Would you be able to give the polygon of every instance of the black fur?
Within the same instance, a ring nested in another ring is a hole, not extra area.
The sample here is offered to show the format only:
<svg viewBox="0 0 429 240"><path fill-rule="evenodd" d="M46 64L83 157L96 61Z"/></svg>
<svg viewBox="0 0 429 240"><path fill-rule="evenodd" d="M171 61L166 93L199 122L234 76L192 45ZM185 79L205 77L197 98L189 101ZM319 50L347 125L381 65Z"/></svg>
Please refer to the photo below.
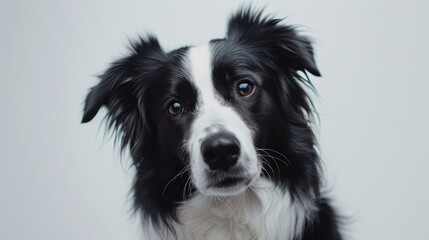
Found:
<svg viewBox="0 0 429 240"><path fill-rule="evenodd" d="M307 223L301 239L341 240L337 224L337 217L328 200L320 195L320 180L319 159L314 135L310 125L313 113L313 105L305 88L313 88L305 72L320 76L313 55L313 49L309 39L298 34L294 27L282 24L282 19L261 16L263 12L253 12L250 8L241 10L230 19L226 38L213 40L209 43L214 50L213 63L213 79L215 87L225 100L230 103L249 125L257 126L256 147L274 149L273 157L262 160L270 167L264 177L269 177L281 188L290 191L294 200L315 199L319 209L313 220ZM123 149L128 146L136 169L136 176L133 188L136 209L142 213L145 219L151 219L154 224L165 224L170 227L171 221L178 221L175 210L180 201L190 198L196 190L185 183L189 176L189 171L179 175L174 181L168 182L180 172L188 161L188 153L180 147L194 117L192 111L195 107L197 95L196 91L186 79L182 60L189 47L182 48L168 53L163 50L153 36L133 42L130 55L117 61L102 75L100 83L91 89L86 99L82 122L91 121L103 105L107 108L107 125L119 134ZM230 90L235 79L247 77L254 79L259 90L250 101L243 101L234 97ZM166 114L165 108L169 103L171 94L185 102L189 112L178 121L172 121ZM275 161L285 155L288 162Z"/></svg>

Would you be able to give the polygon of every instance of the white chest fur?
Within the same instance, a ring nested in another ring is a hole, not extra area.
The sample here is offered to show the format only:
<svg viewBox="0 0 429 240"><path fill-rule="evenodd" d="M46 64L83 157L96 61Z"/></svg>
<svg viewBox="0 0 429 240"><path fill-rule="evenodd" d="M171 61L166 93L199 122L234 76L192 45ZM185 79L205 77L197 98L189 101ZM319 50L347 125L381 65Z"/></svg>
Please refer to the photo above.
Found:
<svg viewBox="0 0 429 240"><path fill-rule="evenodd" d="M209 240L215 239L232 240L258 239L265 240L287 239L292 240L294 236L298 236L304 226L305 219L311 216L315 209L314 204L291 201L290 193L284 192L277 188L270 181L263 179L259 179L252 187L245 192L237 196L225 198L215 197L209 197L198 194L178 208L178 216L181 224L174 224L178 239L185 240L193 239L198 240L204 239ZM150 239L157 239L151 234L159 235L151 227L147 226L149 231ZM165 234L161 239L169 239Z"/></svg>

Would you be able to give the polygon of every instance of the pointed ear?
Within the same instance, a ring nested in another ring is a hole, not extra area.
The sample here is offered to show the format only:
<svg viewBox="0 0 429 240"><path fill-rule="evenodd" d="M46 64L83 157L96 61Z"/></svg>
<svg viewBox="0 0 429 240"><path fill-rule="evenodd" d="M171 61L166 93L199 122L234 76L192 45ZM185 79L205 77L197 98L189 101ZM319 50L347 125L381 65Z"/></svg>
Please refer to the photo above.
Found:
<svg viewBox="0 0 429 240"><path fill-rule="evenodd" d="M292 51L291 62L296 64L291 64L296 70L307 71L315 76L321 76L320 72L316 64L314 57L314 52L311 41L307 37L301 36L295 33L295 35L290 37L290 48L282 49L285 51Z"/></svg>
<svg viewBox="0 0 429 240"><path fill-rule="evenodd" d="M122 151L129 143L131 154L134 158L139 161L144 151L152 151L150 147L152 136L149 130L148 123L145 113L145 106L144 101L147 92L158 71L168 58L166 53L161 48L155 37L149 37L145 39L140 38L131 44L131 54L115 62L101 76L100 82L91 88L86 98L82 121L84 123L91 121L95 116L101 107L106 107L107 111L106 116L107 126L118 132L117 139L121 141L121 147Z"/></svg>
<svg viewBox="0 0 429 240"><path fill-rule="evenodd" d="M135 72L131 69L132 63L132 59L128 58L122 59L114 63L105 73L100 76L100 82L95 86L91 88L86 98L85 103L83 114L82 123L88 122L92 120L102 106L106 106L110 108L112 102L116 102L120 104L126 99L121 99L120 88L123 91L127 91L123 88L129 88L129 84L126 83L128 78L132 78Z"/></svg>
<svg viewBox="0 0 429 240"><path fill-rule="evenodd" d="M254 11L249 7L240 10L230 18L228 26L227 37L240 43L254 48L258 48L263 51L267 51L276 63L283 69L291 69L295 71L307 71L316 76L321 76L315 61L313 48L309 39L298 34L295 27L282 24L283 19L279 19L268 16L262 17L263 11Z"/></svg>
<svg viewBox="0 0 429 240"><path fill-rule="evenodd" d="M113 118L111 119L115 121L125 119L117 119L121 116L124 115L131 106L137 106L137 95L136 86L133 86L135 80L143 74L145 69L151 68L151 64L150 59L147 63L145 60L150 56L156 54L164 54L156 38L149 36L147 40L141 38L137 41L131 43L131 53L130 55L115 62L111 66L105 73L100 76L100 81L98 84L91 88L86 98L83 114L82 123L90 122L94 118L101 107L106 106L108 110L108 116ZM141 85L145 86L148 85L146 81Z"/></svg>
<svg viewBox="0 0 429 240"><path fill-rule="evenodd" d="M86 98L85 103L82 120L81 119L81 123L86 123L90 121L94 118L101 106L105 104L105 97L108 93L98 90L97 87L92 87Z"/></svg>

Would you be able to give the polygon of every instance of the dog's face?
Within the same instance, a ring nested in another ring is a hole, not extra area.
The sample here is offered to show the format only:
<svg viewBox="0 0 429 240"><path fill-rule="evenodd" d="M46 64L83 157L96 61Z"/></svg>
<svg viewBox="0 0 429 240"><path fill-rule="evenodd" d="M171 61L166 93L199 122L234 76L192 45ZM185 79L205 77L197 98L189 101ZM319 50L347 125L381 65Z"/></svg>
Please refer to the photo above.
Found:
<svg viewBox="0 0 429 240"><path fill-rule="evenodd" d="M260 114L264 114L261 108L264 93L262 81L255 71L250 70L250 62L238 54L229 54L222 41L217 41L204 46L189 48L184 61L188 73L190 86L195 89L196 97L195 108L190 110L194 116L193 121L190 125L188 134L185 138L185 148L190 154L190 163L193 182L200 192L210 195L225 195L236 194L242 191L260 175L260 164L257 157L254 141L258 125L253 116Z"/></svg>
<svg viewBox="0 0 429 240"><path fill-rule="evenodd" d="M83 122L91 121L101 106L107 106L108 123L122 134L122 146L130 145L131 154L137 169L137 183L147 181L141 188L150 186L151 190L163 195L169 184L179 176L188 174L197 191L206 195L221 196L239 194L260 177L264 164L271 165L262 159L259 153L266 148L273 149L290 141L282 129L286 129L290 121L296 124L306 124L303 112L309 111L310 107L304 91L301 87L302 78L296 72L307 71L315 75L320 75L314 62L312 47L307 39L298 35L292 27L278 25L279 19L261 19L259 15L253 15L249 12L242 12L230 20L227 38L213 40L202 46L181 48L167 53L161 49L156 39L150 37L134 43L131 55L116 62L101 77L101 82L91 89L86 101ZM183 184L175 187L183 188ZM268 166L272 171L274 166Z"/></svg>

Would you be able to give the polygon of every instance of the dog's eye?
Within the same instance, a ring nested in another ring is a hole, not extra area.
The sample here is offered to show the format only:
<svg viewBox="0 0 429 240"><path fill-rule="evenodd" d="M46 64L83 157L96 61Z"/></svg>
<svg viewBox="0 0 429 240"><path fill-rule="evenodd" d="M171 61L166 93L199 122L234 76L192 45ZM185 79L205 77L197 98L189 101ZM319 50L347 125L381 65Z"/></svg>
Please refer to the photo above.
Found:
<svg viewBox="0 0 429 240"><path fill-rule="evenodd" d="M237 86L237 93L241 96L247 96L253 93L254 89L254 85L248 80L244 80L240 82L239 83Z"/></svg>
<svg viewBox="0 0 429 240"><path fill-rule="evenodd" d="M176 101L172 101L169 105L168 111L170 115L176 116L182 114L184 111L183 105L180 102Z"/></svg>

